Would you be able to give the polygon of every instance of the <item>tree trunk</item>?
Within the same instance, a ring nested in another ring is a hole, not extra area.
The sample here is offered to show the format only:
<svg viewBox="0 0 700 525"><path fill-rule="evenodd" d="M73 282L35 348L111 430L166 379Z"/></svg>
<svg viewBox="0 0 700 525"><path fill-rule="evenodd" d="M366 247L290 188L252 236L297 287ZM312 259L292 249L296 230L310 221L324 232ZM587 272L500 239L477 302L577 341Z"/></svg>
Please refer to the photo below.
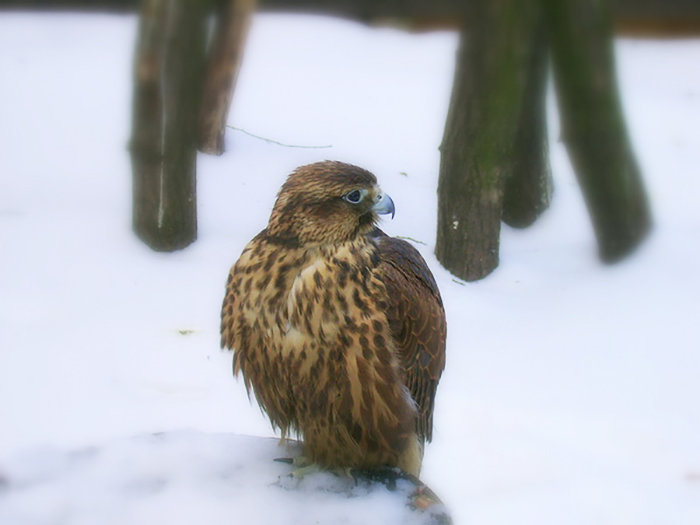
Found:
<svg viewBox="0 0 700 525"><path fill-rule="evenodd" d="M513 171L513 151L530 59L537 12L535 0L520 2L516 0L480 0L474 2L469 18L471 30L462 32L453 92L441 149L441 160L438 190L438 224L436 254L442 264L461 279L474 280L484 277L498 265L500 223L502 214L504 177Z"/></svg>
<svg viewBox="0 0 700 525"><path fill-rule="evenodd" d="M205 35L205 10L203 2L171 2L167 0L143 0L136 54L131 147L133 179L133 226L137 235L154 250L167 251L183 248L196 239L196 131L197 115L200 102L201 80Z"/></svg>
<svg viewBox="0 0 700 525"><path fill-rule="evenodd" d="M523 228L531 225L550 204L553 183L549 161L549 154L546 111L546 87L549 54L545 13L538 2L536 27L532 34L531 53L527 67L523 98L513 152L512 172L505 177L502 220L511 227Z"/></svg>
<svg viewBox="0 0 700 525"><path fill-rule="evenodd" d="M642 241L650 228L650 212L639 169L627 135L617 88L612 44L611 19L607 2L592 2L588 0L546 0L553 57L554 75L560 112L562 135L586 201L598 241L600 257L609 263L624 257Z"/></svg>
<svg viewBox="0 0 700 525"><path fill-rule="evenodd" d="M256 0L224 0L219 3L215 12L215 21L216 25L208 59L199 118L198 138L199 148L202 152L220 155L224 152L224 139L226 122L237 76L242 58L249 25L256 4Z"/></svg>

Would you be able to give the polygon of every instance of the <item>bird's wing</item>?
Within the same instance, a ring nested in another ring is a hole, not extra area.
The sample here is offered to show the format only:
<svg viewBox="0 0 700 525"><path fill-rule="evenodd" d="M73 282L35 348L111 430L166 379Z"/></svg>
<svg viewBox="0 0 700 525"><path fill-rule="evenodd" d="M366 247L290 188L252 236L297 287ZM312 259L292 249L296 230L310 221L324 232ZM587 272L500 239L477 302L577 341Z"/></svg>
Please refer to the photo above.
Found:
<svg viewBox="0 0 700 525"><path fill-rule="evenodd" d="M237 261L229 272L221 311L220 338L221 347L234 351L233 367L234 375L238 374L247 353L251 345L251 332L250 327L242 310L241 297L245 300L249 295L252 285L251 271L252 267L251 256L259 242L262 232L247 244ZM247 389L250 390L250 378L244 377Z"/></svg>
<svg viewBox="0 0 700 525"><path fill-rule="evenodd" d="M387 308L386 313L395 344L406 385L418 407L417 434L429 442L432 437L432 418L435 394L445 363L446 320L441 298L436 282L426 263L418 251L406 241L388 236L377 229L371 234L378 247L380 258L379 275L387 290Z"/></svg>
<svg viewBox="0 0 700 525"><path fill-rule="evenodd" d="M233 364L234 374L238 373L240 369L240 360L246 350L245 346L241 346L237 339L240 339L240 331L245 329L245 326L237 326L236 318L238 311L237 296L238 288L241 284L241 277L240 264L236 263L230 270L228 275L225 294L221 310L220 339L221 348L234 350L234 360ZM246 389L251 387L246 379Z"/></svg>
<svg viewBox="0 0 700 525"><path fill-rule="evenodd" d="M270 320L265 318L267 311L260 311L260 303L270 305L269 298L264 295L266 288L262 283L268 283L273 279L280 279L279 267L273 268L282 257L276 256L281 251L278 247L267 242L266 231L264 230L247 244L238 260L230 270L221 312L221 347L233 350L233 373L242 375L248 395L253 392L259 404L268 415L273 425L282 429L283 433L295 424L293 404L293 400L279 393L279 381L270 378L271 369L280 363L270 361L270 345L275 343L260 326L270 326ZM279 304L275 303L274 312L279 308ZM280 295L278 302L282 300Z"/></svg>

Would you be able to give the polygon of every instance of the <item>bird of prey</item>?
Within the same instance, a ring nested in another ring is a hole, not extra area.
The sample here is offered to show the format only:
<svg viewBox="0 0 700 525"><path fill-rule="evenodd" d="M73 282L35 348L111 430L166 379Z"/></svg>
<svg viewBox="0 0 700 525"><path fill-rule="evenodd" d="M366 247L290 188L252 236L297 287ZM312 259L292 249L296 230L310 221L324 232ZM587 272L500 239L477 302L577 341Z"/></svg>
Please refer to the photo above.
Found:
<svg viewBox="0 0 700 525"><path fill-rule="evenodd" d="M258 402L283 437L296 433L303 440L303 458L322 469L369 469L394 466L418 477L425 443L431 440L435 393L445 362L445 315L438 287L422 256L408 242L388 236L376 227L379 214L394 214L394 203L379 187L375 175L361 168L336 161L323 161L297 168L281 187L267 226L248 243L229 274L221 316L221 346L233 350L234 375L242 374L249 396L251 388Z"/></svg>

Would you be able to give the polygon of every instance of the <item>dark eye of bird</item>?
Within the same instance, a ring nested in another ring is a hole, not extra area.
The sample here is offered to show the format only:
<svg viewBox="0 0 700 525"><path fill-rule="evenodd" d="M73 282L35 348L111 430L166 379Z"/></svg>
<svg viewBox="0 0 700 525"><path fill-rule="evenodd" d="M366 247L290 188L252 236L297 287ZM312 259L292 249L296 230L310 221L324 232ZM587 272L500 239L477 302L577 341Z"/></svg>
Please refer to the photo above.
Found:
<svg viewBox="0 0 700 525"><path fill-rule="evenodd" d="M345 200L353 204L357 204L361 201L363 197L363 193L359 190L356 189L346 194L344 197Z"/></svg>

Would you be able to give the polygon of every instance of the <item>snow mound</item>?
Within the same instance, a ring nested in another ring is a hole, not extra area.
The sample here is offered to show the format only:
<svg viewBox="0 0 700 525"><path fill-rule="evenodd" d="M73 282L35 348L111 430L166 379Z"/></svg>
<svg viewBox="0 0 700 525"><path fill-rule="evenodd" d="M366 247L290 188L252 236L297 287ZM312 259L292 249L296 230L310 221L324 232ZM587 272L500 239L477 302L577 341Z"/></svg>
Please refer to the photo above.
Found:
<svg viewBox="0 0 700 525"><path fill-rule="evenodd" d="M192 431L179 431L111 441L100 446L75 450L41 448L16 456L0 467L0 523L25 524L51 523L74 524L208 523L285 524L341 523L346 524L425 524L450 522L440 504L422 512L406 504L416 486L403 478L389 485L365 478L357 482L324 472L308 475L300 481L289 477L290 465L273 461L294 452L273 438L260 438L227 434L210 434Z"/></svg>

